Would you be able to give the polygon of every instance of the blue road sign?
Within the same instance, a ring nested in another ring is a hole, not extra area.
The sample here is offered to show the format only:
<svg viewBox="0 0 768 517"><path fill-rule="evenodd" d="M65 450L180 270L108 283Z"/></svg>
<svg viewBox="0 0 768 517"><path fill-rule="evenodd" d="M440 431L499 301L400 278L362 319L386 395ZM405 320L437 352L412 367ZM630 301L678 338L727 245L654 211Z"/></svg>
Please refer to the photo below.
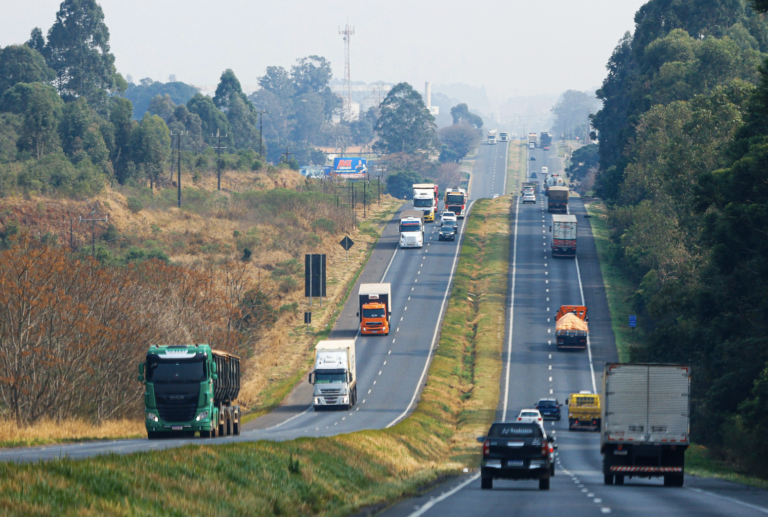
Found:
<svg viewBox="0 0 768 517"><path fill-rule="evenodd" d="M629 318L629 325L631 328L635 328L636 326L636 316L634 315L630 315Z"/></svg>

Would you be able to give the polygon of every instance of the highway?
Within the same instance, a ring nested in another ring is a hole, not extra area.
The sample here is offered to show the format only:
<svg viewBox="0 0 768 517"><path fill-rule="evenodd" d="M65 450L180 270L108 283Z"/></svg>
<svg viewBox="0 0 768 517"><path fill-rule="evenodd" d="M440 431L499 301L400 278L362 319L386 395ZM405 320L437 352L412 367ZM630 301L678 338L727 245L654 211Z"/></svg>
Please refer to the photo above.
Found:
<svg viewBox="0 0 768 517"><path fill-rule="evenodd" d="M213 444L259 440L286 440L308 436L312 437L327 436L367 429L380 429L396 424L417 406L419 390L424 384L430 357L438 336L439 325L449 293L450 282L456 265L460 240L464 227L463 220L459 225L460 234L456 241L438 241L438 224L427 223L424 249L398 249L399 236L396 216L386 227L357 283L391 282L393 295L392 331L389 336L357 336L357 285L334 326L331 338L357 338L358 402L351 411L329 411L315 412L311 407L311 386L304 381L291 393L286 403L271 414L244 425L241 436L206 440L195 438L155 440L138 439L0 450L0 461L34 461L61 457L83 458L106 453L126 454L139 451L163 449L193 443ZM477 175L473 180L471 199L503 194L506 169L506 144L493 146L481 146L480 156L475 165Z"/></svg>
<svg viewBox="0 0 768 517"><path fill-rule="evenodd" d="M536 204L516 204L516 236L511 244L510 291L506 341L497 420L514 419L522 408L529 407L542 397L555 396L562 404L568 394L582 390L600 390L603 364L617 359L604 288L588 218L581 200L571 198L569 210L579 219L577 260L551 258L549 229L551 217L546 210L546 197L540 194ZM566 412L561 421L546 424L558 441L557 470L549 492L538 491L538 481L494 480L494 490L480 490L479 471L451 480L418 497L401 502L383 514L388 517L453 516L571 516L612 514L632 516L665 515L725 516L736 515L750 516L768 514L768 494L764 491L724 481L687 476L684 488L664 488L660 477L652 480L628 479L624 486L604 486L598 433L569 432ZM590 310L590 350L583 352L556 352L553 316L561 304L581 304L583 300ZM538 148L528 152L537 159L529 162L529 172L535 172L542 182L541 167L546 165L552 173L563 169L553 148L548 152Z"/></svg>

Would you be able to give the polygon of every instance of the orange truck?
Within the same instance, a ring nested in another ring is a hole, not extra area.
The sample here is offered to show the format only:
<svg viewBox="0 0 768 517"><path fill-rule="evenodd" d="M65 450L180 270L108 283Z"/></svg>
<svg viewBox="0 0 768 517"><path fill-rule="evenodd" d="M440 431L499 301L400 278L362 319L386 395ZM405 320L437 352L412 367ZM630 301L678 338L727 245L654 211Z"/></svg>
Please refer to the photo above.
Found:
<svg viewBox="0 0 768 517"><path fill-rule="evenodd" d="M359 290L359 311L357 314L360 321L360 333L364 335L370 335L377 334L388 335L390 331L391 303L392 298L391 293L391 283L379 283L377 284L361 284Z"/></svg>
<svg viewBox="0 0 768 517"><path fill-rule="evenodd" d="M576 305L562 305L556 315L556 328L557 350L564 350L572 349L576 350L583 350L587 348L588 324L587 307Z"/></svg>

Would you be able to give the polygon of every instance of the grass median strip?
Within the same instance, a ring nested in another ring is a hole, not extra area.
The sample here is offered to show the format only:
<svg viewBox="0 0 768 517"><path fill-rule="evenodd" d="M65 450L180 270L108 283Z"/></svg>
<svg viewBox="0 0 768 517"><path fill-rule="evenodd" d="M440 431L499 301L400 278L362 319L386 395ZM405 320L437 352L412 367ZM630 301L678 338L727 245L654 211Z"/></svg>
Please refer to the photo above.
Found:
<svg viewBox="0 0 768 517"><path fill-rule="evenodd" d="M465 467L476 468L479 456L475 437L483 433L491 421L498 401L509 243L509 197L474 203L443 328L417 410L408 418L392 428L316 439L304 438L287 442L259 442L218 445L193 445L175 449L126 455L109 455L78 461L67 459L31 464L0 463L0 513L7 515L75 515L90 514L135 515L346 515L364 507L384 504L416 493L419 488L443 475L458 473Z"/></svg>

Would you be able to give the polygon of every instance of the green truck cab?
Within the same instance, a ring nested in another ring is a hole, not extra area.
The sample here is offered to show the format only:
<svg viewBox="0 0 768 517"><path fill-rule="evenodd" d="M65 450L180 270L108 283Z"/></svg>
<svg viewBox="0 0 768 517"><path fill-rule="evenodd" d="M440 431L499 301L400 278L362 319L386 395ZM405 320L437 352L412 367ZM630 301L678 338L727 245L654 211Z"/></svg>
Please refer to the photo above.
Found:
<svg viewBox="0 0 768 517"><path fill-rule="evenodd" d="M240 408L235 404L240 388L240 358L226 352L215 350L206 344L190 345L152 345L147 353L145 362L140 363L138 380L145 385L145 423L149 439L172 437L193 437L198 431L201 437L214 437L240 434Z"/></svg>

